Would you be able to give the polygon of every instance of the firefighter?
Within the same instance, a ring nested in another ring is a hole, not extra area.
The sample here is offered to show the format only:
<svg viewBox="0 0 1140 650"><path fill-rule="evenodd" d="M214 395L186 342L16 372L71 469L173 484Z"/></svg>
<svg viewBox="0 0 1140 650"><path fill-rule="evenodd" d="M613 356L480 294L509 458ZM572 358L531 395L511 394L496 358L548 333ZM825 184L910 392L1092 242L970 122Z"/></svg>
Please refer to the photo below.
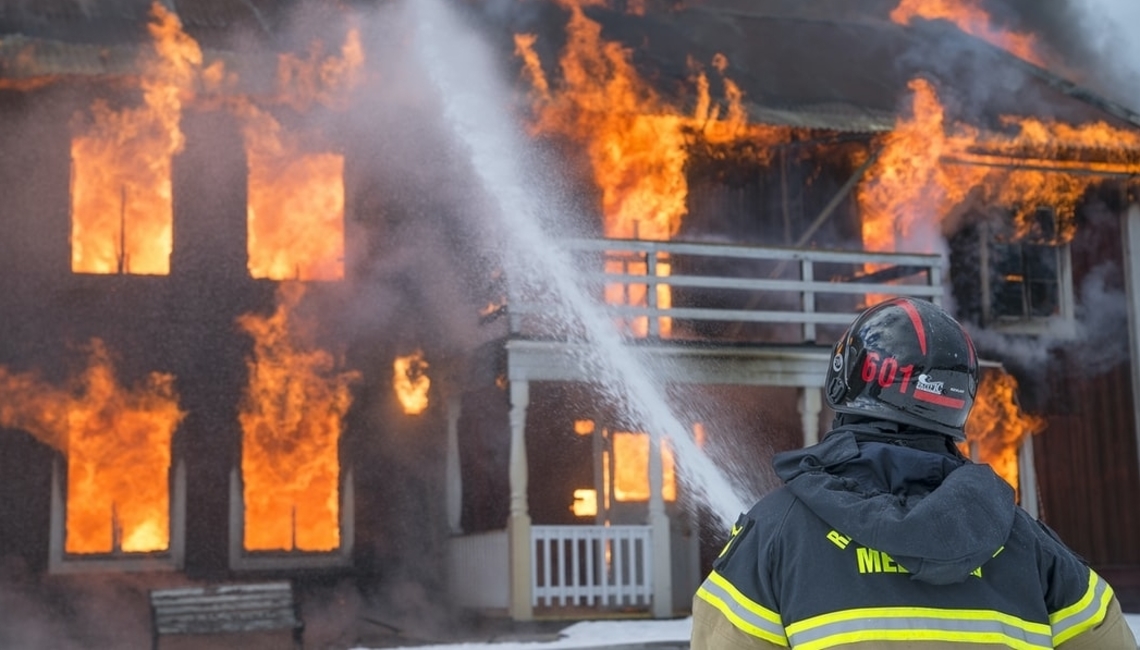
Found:
<svg viewBox="0 0 1140 650"><path fill-rule="evenodd" d="M972 341L957 321L931 302L901 298L879 304L860 314L833 348L825 385L826 400L836 413L834 426L817 445L776 455L772 464L785 484L766 496L733 525L729 539L693 600L691 649L838 648L1050 648L1112 650L1137 648L1112 588L1047 527L1016 505L1013 489L987 465L971 463L958 449L977 389L978 363Z"/></svg>

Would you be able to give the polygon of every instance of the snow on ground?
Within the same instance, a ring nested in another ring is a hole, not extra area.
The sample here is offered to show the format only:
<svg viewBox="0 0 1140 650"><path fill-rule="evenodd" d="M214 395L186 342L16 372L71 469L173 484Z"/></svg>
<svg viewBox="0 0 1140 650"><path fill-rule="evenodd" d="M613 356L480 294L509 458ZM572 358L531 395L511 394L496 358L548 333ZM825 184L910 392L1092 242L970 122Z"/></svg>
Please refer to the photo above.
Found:
<svg viewBox="0 0 1140 650"><path fill-rule="evenodd" d="M597 621L576 622L561 630L559 640L541 642L467 643L447 645L433 645L417 646L417 650L565 650L653 644L678 644L687 643L691 628L691 618L667 620ZM1136 635L1140 639L1140 614L1126 614L1126 619ZM358 648L354 650L368 650L365 648Z"/></svg>

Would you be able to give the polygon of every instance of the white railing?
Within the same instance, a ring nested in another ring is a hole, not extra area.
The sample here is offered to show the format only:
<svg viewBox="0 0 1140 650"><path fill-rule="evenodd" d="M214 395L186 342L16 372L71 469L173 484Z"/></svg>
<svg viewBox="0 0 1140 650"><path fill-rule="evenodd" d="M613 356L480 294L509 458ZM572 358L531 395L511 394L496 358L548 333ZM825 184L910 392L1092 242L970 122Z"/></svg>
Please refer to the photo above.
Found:
<svg viewBox="0 0 1140 650"><path fill-rule="evenodd" d="M531 574L532 578L532 606L649 606L652 594L651 550L650 529L646 526L556 526L532 526Z"/></svg>
<svg viewBox="0 0 1140 650"><path fill-rule="evenodd" d="M913 296L941 303L943 295L942 258L936 254L910 254L833 251L641 240L576 239L563 242L574 257L575 271L591 293L603 303L608 314L629 323L639 319L645 326L643 334L651 338L662 336L662 323L718 321L736 328L731 337L738 338L740 324L766 324L797 327L803 341L815 341L817 325L847 325L868 296ZM540 280L509 295L507 308L513 334L525 334L544 329L527 324L552 317L551 292L544 290ZM668 295L667 305L659 298Z"/></svg>

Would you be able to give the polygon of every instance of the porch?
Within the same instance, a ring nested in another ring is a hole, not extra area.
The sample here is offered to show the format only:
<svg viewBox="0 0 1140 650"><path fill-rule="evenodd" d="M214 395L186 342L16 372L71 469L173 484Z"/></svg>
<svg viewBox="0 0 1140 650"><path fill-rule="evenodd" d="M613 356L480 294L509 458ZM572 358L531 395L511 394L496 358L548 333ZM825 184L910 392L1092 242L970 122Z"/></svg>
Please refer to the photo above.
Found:
<svg viewBox="0 0 1140 650"><path fill-rule="evenodd" d="M806 250L676 242L572 240L565 246L584 261L581 281L591 288L605 314L624 332L623 343L645 373L666 377L676 385L782 387L796 391L802 442L811 445L819 439L823 387L831 345L869 296L912 296L940 303L944 292L941 256L928 255ZM589 351L587 343L549 336L541 323L553 310L541 297L512 295L506 309L510 331L504 342L506 389L509 393L509 510L506 529L465 534L459 524L463 488L459 470L459 412L449 416L449 517L453 534L448 551L451 594L458 604L478 609L503 610L517 621L588 608L594 612L669 618L685 608L700 576L694 538L679 536L663 497L662 454L655 446L649 457L647 514L637 523L600 521L595 525L532 525L526 444L532 385L544 382L587 383L598 380L580 362Z"/></svg>

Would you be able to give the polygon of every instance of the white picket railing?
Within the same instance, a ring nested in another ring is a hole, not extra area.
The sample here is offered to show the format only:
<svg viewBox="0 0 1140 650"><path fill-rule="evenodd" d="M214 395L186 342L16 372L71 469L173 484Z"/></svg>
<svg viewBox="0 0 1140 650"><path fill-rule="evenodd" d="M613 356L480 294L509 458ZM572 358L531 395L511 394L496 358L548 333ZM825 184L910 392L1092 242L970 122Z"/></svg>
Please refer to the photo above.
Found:
<svg viewBox="0 0 1140 650"><path fill-rule="evenodd" d="M662 323L672 321L791 325L798 328L803 341L815 341L818 326L847 325L868 295L912 296L940 303L943 296L943 259L938 254L911 254L801 249L664 241L601 239L574 239L561 242L574 260L574 271L587 289L603 303L607 314L630 323L638 320L646 325L643 336L660 337ZM524 335L537 329L531 324L553 314L551 302L559 295L538 278L530 278L534 284L519 289L512 282L506 310L510 315L511 333ZM658 298L670 294L668 304Z"/></svg>
<svg viewBox="0 0 1140 650"><path fill-rule="evenodd" d="M531 573L532 577L532 606L649 606L652 597L651 544L649 526L623 525L611 526L541 525L532 527Z"/></svg>

